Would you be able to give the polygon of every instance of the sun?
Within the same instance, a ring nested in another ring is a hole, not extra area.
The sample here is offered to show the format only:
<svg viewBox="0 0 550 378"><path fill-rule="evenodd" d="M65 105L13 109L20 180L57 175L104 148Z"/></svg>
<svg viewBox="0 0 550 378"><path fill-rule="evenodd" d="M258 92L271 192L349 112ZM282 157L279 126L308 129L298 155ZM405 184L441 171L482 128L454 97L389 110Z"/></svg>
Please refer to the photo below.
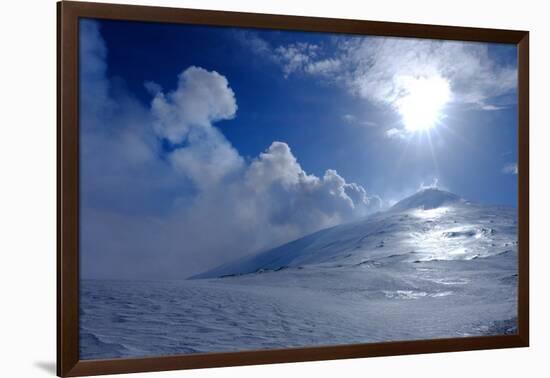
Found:
<svg viewBox="0 0 550 378"><path fill-rule="evenodd" d="M397 110L401 117L406 130L411 132L424 131L431 129L436 126L443 116L443 109L450 99L451 94L449 82L440 76L433 76L431 77L411 77L401 78L403 91L403 94L395 103Z"/></svg>

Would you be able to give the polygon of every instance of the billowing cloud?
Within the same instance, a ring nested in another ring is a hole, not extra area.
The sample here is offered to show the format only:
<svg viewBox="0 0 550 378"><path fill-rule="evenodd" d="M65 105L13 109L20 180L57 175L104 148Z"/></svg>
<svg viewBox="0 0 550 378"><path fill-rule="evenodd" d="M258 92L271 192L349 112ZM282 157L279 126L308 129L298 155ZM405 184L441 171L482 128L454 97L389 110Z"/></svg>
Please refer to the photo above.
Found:
<svg viewBox="0 0 550 378"><path fill-rule="evenodd" d="M185 148L178 148L171 152L169 156L170 161L177 172L188 178L198 187L203 188L218 184L228 176L235 174L241 169L244 162L242 158L238 153L217 129L212 127L202 130L194 130L190 135L188 139L189 143Z"/></svg>
<svg viewBox="0 0 550 378"><path fill-rule="evenodd" d="M177 171L187 177L197 186L202 188L218 184L226 175L230 175L241 168L243 160L238 153L218 130L211 125L217 121L231 119L236 115L237 105L234 93L225 77L214 71L210 72L202 68L192 66L183 71L178 78L178 85L176 90L165 94L150 82L145 84L151 90L157 90L151 104L151 111L153 118L153 127L159 138L164 138L174 144L186 143L185 148L177 148L169 154L169 160Z"/></svg>
<svg viewBox="0 0 550 378"><path fill-rule="evenodd" d="M202 68L192 66L188 68L179 75L177 89L165 95L162 91L157 92L151 107L155 119L154 128L158 135L165 138L174 143L178 143L185 139L192 128L208 128L212 122L233 118L237 110L237 106L234 94L225 77L214 71L210 72ZM153 84L149 83L147 87L151 88Z"/></svg>
<svg viewBox="0 0 550 378"><path fill-rule="evenodd" d="M144 85L152 96L150 104L143 104L123 88L113 90L114 84L106 75L105 57L108 53L97 23L83 19L81 26L81 73L82 106L81 119L81 257L83 278L114 278L171 279L184 278L241 256L278 245L328 226L355 219L379 208L381 202L378 197L369 195L361 185L348 182L335 171L329 169L320 177L306 173L286 143L275 141L255 158L244 159L216 126L216 122L234 118L238 109L235 94L223 74L200 67L185 68L178 77L176 89L167 93L151 80ZM239 127L233 122L226 127Z"/></svg>
<svg viewBox="0 0 550 378"><path fill-rule="evenodd" d="M371 202L364 188L356 183L347 183L335 170L327 170L322 178L307 174L301 167L296 160L287 144L280 142L273 142L269 148L251 163L245 174L245 184L253 190L263 203L271 203L269 221L278 224L285 223L292 219L300 234L310 232L321 224L325 227L336 224L364 215L373 210L378 210L376 202Z"/></svg>

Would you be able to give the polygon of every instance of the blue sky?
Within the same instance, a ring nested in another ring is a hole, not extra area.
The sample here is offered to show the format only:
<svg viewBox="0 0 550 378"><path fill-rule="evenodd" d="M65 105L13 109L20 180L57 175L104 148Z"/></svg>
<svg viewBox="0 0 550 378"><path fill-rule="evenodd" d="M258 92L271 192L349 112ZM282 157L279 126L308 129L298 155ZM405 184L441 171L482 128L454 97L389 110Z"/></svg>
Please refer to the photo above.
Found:
<svg viewBox="0 0 550 378"><path fill-rule="evenodd" d="M473 201L516 206L517 186L516 48L508 45L406 39L129 22L85 20L81 22L81 114L83 254L86 277L121 277L120 265L132 252L136 262L124 278L190 275L233 258L281 243L324 227L354 219L383 208L425 186L435 184ZM151 250L164 250L165 263L159 264ZM118 235L131 235L138 240L127 247ZM198 235L217 232L219 243ZM175 270L173 261L182 262Z"/></svg>

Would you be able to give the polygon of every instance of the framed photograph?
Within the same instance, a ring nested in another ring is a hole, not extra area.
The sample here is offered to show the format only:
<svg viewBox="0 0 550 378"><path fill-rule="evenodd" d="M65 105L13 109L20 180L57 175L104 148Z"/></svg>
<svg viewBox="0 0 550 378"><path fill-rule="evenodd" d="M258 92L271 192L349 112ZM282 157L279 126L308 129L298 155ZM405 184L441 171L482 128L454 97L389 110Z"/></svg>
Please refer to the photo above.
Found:
<svg viewBox="0 0 550 378"><path fill-rule="evenodd" d="M529 344L529 152L528 31L502 30L104 4L62 1L58 7L58 376L73 376L516 347Z"/></svg>

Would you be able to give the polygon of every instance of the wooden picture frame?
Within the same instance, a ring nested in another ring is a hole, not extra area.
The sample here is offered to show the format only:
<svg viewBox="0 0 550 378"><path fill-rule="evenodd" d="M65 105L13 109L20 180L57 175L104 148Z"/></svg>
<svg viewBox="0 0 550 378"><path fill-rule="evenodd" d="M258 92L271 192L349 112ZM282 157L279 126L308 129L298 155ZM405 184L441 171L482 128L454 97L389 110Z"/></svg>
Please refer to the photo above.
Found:
<svg viewBox="0 0 550 378"><path fill-rule="evenodd" d="M290 362L460 351L499 348L524 347L529 346L529 32L519 31L336 19L214 11L62 1L57 4L58 23L57 110L58 122L57 236L58 244L57 267L57 374L61 376L75 376L155 371ZM196 354L163 357L98 360L79 360L79 151L78 22L79 18L85 18L226 26L340 33L502 43L515 44L518 48L518 183L518 334L510 335L392 342L252 351Z"/></svg>

